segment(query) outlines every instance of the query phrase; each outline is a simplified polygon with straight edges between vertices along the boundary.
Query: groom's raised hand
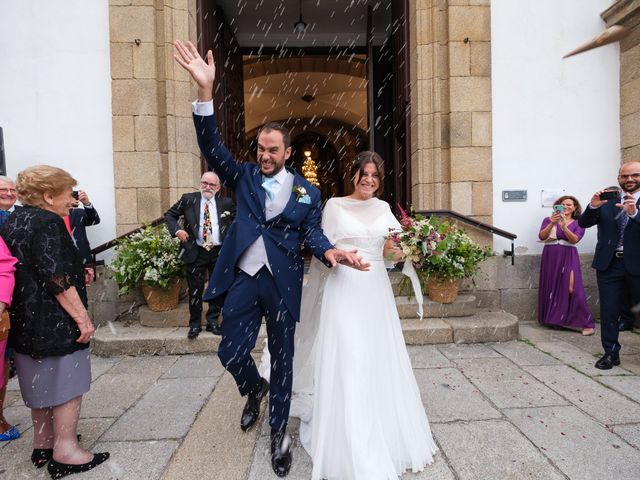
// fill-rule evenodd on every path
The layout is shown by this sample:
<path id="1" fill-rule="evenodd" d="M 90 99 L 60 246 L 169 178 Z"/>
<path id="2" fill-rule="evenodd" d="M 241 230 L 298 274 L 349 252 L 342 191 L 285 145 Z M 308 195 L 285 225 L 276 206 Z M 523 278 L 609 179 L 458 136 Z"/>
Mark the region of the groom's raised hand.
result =
<path id="1" fill-rule="evenodd" d="M 176 52 L 174 55 L 175 60 L 186 70 L 187 70 L 198 85 L 198 100 L 204 102 L 212 100 L 213 85 L 215 78 L 215 65 L 213 59 L 212 51 L 210 50 L 206 53 L 207 62 L 204 61 L 193 44 L 189 40 L 186 45 L 179 40 L 175 40 L 174 45 Z"/>
<path id="2" fill-rule="evenodd" d="M 363 271 L 368 271 L 370 268 L 370 264 L 362 261 L 362 257 L 357 255 L 357 249 L 349 252 L 334 248 L 326 251 L 324 255 L 327 260 L 331 263 L 332 267 L 335 267 L 338 263 Z"/>

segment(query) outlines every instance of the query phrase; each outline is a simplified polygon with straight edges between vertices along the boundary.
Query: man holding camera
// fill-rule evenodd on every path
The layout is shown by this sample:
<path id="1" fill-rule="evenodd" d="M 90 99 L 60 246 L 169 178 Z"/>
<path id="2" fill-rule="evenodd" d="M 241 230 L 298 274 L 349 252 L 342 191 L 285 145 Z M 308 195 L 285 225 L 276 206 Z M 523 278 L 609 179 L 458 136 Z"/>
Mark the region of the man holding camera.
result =
<path id="1" fill-rule="evenodd" d="M 92 254 L 85 227 L 100 224 L 100 218 L 97 211 L 94 207 L 85 191 L 81 190 L 71 192 L 75 200 L 75 208 L 70 209 L 68 217 L 63 217 L 74 243 L 80 254 L 83 260 L 84 265 L 85 283 L 88 285 L 92 282 L 95 276 L 95 267 Z M 83 208 L 78 207 L 82 202 Z"/>
<path id="2" fill-rule="evenodd" d="M 186 266 L 190 314 L 188 338 L 195 339 L 201 331 L 202 298 L 205 283 L 208 279 L 207 272 L 212 272 L 218 257 L 221 245 L 228 227 L 232 224 L 235 217 L 235 206 L 230 198 L 215 196 L 221 187 L 219 177 L 213 172 L 204 172 L 200 182 L 200 191 L 183 195 L 180 200 L 165 213 L 165 220 L 170 233 L 180 239 L 182 243 L 181 257 Z M 218 319 L 221 309 L 217 303 L 211 301 L 206 315 L 207 321 L 206 329 L 216 335 L 220 334 Z M 182 217 L 184 225 L 180 228 L 177 221 Z"/>
<path id="3" fill-rule="evenodd" d="M 584 228 L 598 225 L 598 240 L 592 265 L 596 270 L 600 302 L 601 338 L 605 354 L 594 364 L 597 369 L 607 370 L 620 363 L 619 354 L 621 347 L 618 341 L 618 324 L 625 293 L 628 289 L 634 302 L 640 301 L 640 217 L 637 212 L 640 207 L 640 162 L 631 162 L 623 164 L 619 171 L 618 180 L 623 195 L 616 191 L 608 190 L 597 191 L 592 197 L 590 203 L 578 220 L 579 225 Z"/>

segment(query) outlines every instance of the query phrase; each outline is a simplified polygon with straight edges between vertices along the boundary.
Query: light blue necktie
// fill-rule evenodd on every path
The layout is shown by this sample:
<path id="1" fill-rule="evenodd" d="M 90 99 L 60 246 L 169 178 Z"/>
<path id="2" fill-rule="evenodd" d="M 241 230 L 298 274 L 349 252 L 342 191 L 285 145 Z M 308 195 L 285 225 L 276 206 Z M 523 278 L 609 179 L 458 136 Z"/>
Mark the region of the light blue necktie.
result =
<path id="1" fill-rule="evenodd" d="M 265 191 L 268 198 L 272 201 L 274 200 L 275 194 L 272 187 L 277 183 L 277 179 L 273 177 L 267 177 L 263 176 L 263 180 L 262 187 Z"/>

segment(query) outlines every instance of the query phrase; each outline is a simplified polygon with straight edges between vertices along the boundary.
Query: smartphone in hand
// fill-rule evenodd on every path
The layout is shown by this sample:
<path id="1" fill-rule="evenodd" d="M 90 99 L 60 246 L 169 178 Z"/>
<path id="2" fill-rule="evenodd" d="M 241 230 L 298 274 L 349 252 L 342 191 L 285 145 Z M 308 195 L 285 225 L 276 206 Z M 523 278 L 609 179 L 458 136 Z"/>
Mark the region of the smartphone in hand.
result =
<path id="1" fill-rule="evenodd" d="M 604 190 L 600 195 L 600 200 L 604 201 L 613 200 L 619 200 L 620 198 L 620 192 L 613 190 Z"/>
<path id="2" fill-rule="evenodd" d="M 553 211 L 554 213 L 558 213 L 562 214 L 564 211 L 564 205 L 560 204 L 556 205 L 553 205 Z"/>

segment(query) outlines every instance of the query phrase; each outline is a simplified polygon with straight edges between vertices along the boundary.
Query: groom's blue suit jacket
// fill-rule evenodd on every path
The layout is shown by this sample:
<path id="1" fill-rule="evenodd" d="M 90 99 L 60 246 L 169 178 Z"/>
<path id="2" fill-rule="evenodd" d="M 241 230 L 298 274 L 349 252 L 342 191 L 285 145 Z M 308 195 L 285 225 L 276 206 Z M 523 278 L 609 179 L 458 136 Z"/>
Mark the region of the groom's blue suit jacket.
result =
<path id="1" fill-rule="evenodd" d="M 319 190 L 294 171 L 294 188 L 303 187 L 311 199 L 309 204 L 298 201 L 298 194 L 292 191 L 289 201 L 281 214 L 269 220 L 265 216 L 265 191 L 262 187 L 263 177 L 257 164 L 236 162 L 221 140 L 215 116 L 200 116 L 193 114 L 199 146 L 210 168 L 217 173 L 224 185 L 235 191 L 237 207 L 235 221 L 228 231 L 203 299 L 209 301 L 226 294 L 233 282 L 238 261 L 247 248 L 262 234 L 271 270 L 281 298 L 294 319 L 299 321 L 303 273 L 302 242 L 317 257 L 326 264 L 324 252 L 333 247 L 321 231 L 321 198 Z"/>

